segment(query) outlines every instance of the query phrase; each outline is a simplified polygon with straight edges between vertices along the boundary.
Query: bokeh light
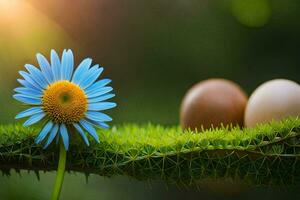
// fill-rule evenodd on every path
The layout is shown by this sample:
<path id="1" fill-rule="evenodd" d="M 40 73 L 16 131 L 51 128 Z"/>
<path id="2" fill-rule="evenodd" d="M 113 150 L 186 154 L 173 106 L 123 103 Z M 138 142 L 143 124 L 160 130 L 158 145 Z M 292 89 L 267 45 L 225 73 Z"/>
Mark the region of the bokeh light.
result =
<path id="1" fill-rule="evenodd" d="M 242 24 L 249 27 L 261 27 L 265 25 L 269 20 L 271 16 L 271 9 L 270 4 L 268 0 L 232 0 L 231 7 L 232 12 L 236 19 Z"/>

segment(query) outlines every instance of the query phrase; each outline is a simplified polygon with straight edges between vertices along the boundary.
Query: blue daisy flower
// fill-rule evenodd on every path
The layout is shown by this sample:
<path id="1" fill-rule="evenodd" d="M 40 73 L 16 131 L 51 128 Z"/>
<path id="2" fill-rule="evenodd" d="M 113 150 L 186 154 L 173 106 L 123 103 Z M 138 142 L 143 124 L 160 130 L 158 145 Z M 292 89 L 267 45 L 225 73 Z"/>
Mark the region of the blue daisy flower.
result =
<path id="1" fill-rule="evenodd" d="M 90 145 L 86 133 L 92 136 L 99 143 L 99 138 L 97 133 L 95 127 L 108 128 L 107 122 L 112 121 L 111 117 L 103 113 L 102 111 L 116 107 L 116 103 L 105 101 L 115 96 L 112 92 L 113 88 L 107 85 L 112 81 L 108 79 L 97 80 L 104 69 L 97 64 L 92 66 L 92 59 L 88 58 L 84 59 L 74 71 L 74 57 L 71 50 L 64 50 L 62 56 L 61 60 L 56 52 L 52 49 L 50 63 L 42 54 L 37 54 L 37 59 L 40 69 L 30 64 L 25 65 L 26 71 L 19 72 L 23 79 L 17 79 L 22 86 L 15 89 L 16 94 L 12 96 L 17 100 L 29 106 L 29 108 L 15 116 L 16 119 L 30 117 L 24 122 L 24 126 L 29 126 L 41 121 L 45 123 L 35 141 L 38 144 L 45 141 L 44 148 L 48 147 L 56 137 L 61 137 L 65 150 L 68 150 L 69 144 L 69 132 L 75 130 L 79 133 L 86 145 Z"/>

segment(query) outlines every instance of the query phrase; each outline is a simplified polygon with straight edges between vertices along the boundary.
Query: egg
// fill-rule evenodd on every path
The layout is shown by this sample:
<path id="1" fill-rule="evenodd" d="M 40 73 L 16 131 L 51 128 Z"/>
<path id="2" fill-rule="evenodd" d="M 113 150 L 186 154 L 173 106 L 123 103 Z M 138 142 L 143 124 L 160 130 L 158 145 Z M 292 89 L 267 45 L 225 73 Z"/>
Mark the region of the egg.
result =
<path id="1" fill-rule="evenodd" d="M 189 128 L 193 130 L 201 130 L 202 128 L 207 129 L 213 127 L 220 127 L 222 123 L 225 126 L 230 124 L 242 126 L 244 121 L 244 113 L 247 102 L 247 97 L 243 90 L 239 86 L 233 82 L 228 80 L 222 79 L 211 79 L 200 82 L 192 87 L 186 94 L 182 102 L 180 112 L 180 123 L 183 129 Z"/>
<path id="2" fill-rule="evenodd" d="M 300 86 L 295 82 L 289 80 L 281 79 L 276 79 L 267 82 L 258 87 L 253 93 L 250 98 L 247 105 L 245 113 L 245 125 L 248 127 L 252 127 L 258 124 L 268 122 L 274 120 L 280 120 L 290 116 L 300 116 Z"/>

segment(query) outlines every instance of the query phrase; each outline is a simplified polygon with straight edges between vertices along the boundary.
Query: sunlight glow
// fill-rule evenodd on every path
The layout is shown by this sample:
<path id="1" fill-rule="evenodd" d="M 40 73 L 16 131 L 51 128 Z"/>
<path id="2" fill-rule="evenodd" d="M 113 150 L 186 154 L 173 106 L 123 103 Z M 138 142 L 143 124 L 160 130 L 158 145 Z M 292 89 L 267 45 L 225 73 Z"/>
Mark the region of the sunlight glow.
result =
<path id="1" fill-rule="evenodd" d="M 49 52 L 50 49 L 54 48 L 59 49 L 63 46 L 72 44 L 71 39 L 61 26 L 28 2 L 24 0 L 0 0 L 0 67 L 0 90 L 2 84 L 7 85 L 7 80 L 8 78 L 16 75 L 13 69 L 21 68 L 20 63 L 29 62 L 31 58 L 34 58 L 35 52 Z"/>

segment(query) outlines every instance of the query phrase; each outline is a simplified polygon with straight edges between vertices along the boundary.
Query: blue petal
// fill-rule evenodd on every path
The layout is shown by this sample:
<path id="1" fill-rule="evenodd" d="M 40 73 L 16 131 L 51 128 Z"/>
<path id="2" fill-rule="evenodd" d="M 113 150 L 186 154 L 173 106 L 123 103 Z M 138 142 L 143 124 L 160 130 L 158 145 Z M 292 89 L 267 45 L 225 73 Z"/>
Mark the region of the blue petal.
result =
<path id="1" fill-rule="evenodd" d="M 28 109 L 27 109 L 21 112 L 16 115 L 15 119 L 19 119 L 25 117 L 26 117 L 39 113 L 43 112 L 42 107 L 33 107 Z"/>
<path id="2" fill-rule="evenodd" d="M 14 98 L 19 101 L 27 104 L 34 105 L 41 105 L 41 103 L 42 103 L 40 98 L 33 97 L 29 97 L 25 95 L 20 94 L 17 94 L 13 95 Z"/>
<path id="3" fill-rule="evenodd" d="M 14 89 L 15 92 L 23 94 L 27 96 L 42 97 L 42 91 L 39 91 L 35 89 L 24 87 L 19 87 Z"/>
<path id="4" fill-rule="evenodd" d="M 103 122 L 98 122 L 98 123 L 102 128 L 107 129 L 109 128 L 109 125 Z"/>
<path id="5" fill-rule="evenodd" d="M 94 124 L 94 125 L 104 129 L 108 129 L 109 127 L 110 126 L 106 123 L 104 122 L 99 122 L 91 120 L 91 123 Z"/>
<path id="6" fill-rule="evenodd" d="M 60 80 L 61 78 L 60 68 L 61 68 L 60 64 L 60 60 L 59 57 L 55 51 L 56 50 L 51 50 L 51 59 L 52 71 L 54 78 L 54 80 Z"/>
<path id="7" fill-rule="evenodd" d="M 104 79 L 100 80 L 88 87 L 87 87 L 85 91 L 86 93 L 90 93 L 94 91 L 95 90 L 97 90 L 102 87 L 110 83 L 112 81 L 109 79 Z"/>
<path id="8" fill-rule="evenodd" d="M 117 104 L 112 102 L 101 102 L 97 103 L 94 103 L 88 104 L 88 110 L 91 111 L 100 111 L 110 109 L 116 107 Z"/>
<path id="9" fill-rule="evenodd" d="M 69 50 L 64 50 L 62 57 L 62 65 L 61 69 L 62 79 L 65 80 L 70 80 L 72 75 L 74 63 L 74 57 L 72 52 L 69 48 Z"/>
<path id="10" fill-rule="evenodd" d="M 73 125 L 77 130 L 86 144 L 88 146 L 89 146 L 89 142 L 87 137 L 84 132 L 78 124 L 74 123 L 73 124 Z"/>
<path id="11" fill-rule="evenodd" d="M 95 103 L 103 101 L 111 98 L 115 96 L 115 94 L 105 94 L 107 95 L 103 95 L 95 98 L 89 99 L 88 98 L 88 103 Z"/>
<path id="12" fill-rule="evenodd" d="M 83 60 L 79 65 L 75 71 L 72 79 L 72 82 L 77 84 L 78 82 L 81 78 L 83 73 L 85 73 L 89 68 L 92 62 L 92 59 L 88 58 L 87 58 Z"/>
<path id="13" fill-rule="evenodd" d="M 46 114 L 44 112 L 40 112 L 42 113 L 39 113 L 32 115 L 29 119 L 25 121 L 23 125 L 25 126 L 29 126 L 38 122 L 45 117 Z"/>
<path id="14" fill-rule="evenodd" d="M 31 76 L 33 79 L 34 80 L 38 83 L 41 88 L 46 88 L 48 84 L 47 81 L 43 75 L 40 70 L 39 70 L 34 66 L 29 64 L 25 64 L 25 68 L 28 70 L 31 75 Z"/>
<path id="15" fill-rule="evenodd" d="M 65 125 L 66 124 L 61 124 L 60 128 L 60 132 L 64 145 L 65 149 L 68 150 L 69 146 L 69 137 L 67 129 Z"/>
<path id="16" fill-rule="evenodd" d="M 94 66 L 82 73 L 82 74 L 78 80 L 76 84 L 78 84 L 80 86 L 82 82 L 88 78 L 90 74 L 91 74 L 95 73 L 98 69 L 98 66 L 96 65 Z"/>
<path id="17" fill-rule="evenodd" d="M 36 80 L 33 79 L 29 73 L 23 71 L 19 71 L 19 74 L 28 82 L 35 88 L 38 90 L 43 90 L 43 88 L 38 84 Z"/>
<path id="18" fill-rule="evenodd" d="M 49 83 L 51 84 L 54 80 L 53 74 L 51 68 L 51 67 L 48 61 L 43 55 L 38 53 L 36 56 L 37 58 L 37 60 L 41 69 L 41 72 L 42 70 L 44 76 L 48 82 Z"/>
<path id="19" fill-rule="evenodd" d="M 81 119 L 83 120 L 80 120 L 80 123 L 85 130 L 99 143 L 100 143 L 98 134 L 97 133 L 95 129 L 90 123 L 85 120 Z"/>
<path id="20" fill-rule="evenodd" d="M 103 72 L 103 68 L 101 67 L 102 68 L 97 68 L 97 69 L 93 71 L 91 70 L 90 69 L 91 73 L 90 71 L 89 73 L 83 80 L 79 85 L 82 89 L 84 89 L 88 87 L 94 83 L 101 74 Z M 98 67 L 98 65 L 96 66 Z"/>
<path id="21" fill-rule="evenodd" d="M 18 82 L 25 87 L 28 88 L 40 91 L 42 91 L 42 89 L 40 88 L 38 88 L 34 85 L 25 80 L 21 79 L 17 79 Z"/>
<path id="22" fill-rule="evenodd" d="M 97 97 L 105 94 L 113 90 L 113 88 L 111 87 L 101 87 L 103 88 L 99 88 L 98 90 L 88 93 L 86 93 L 86 94 L 89 99 Z"/>
<path id="23" fill-rule="evenodd" d="M 88 111 L 87 113 L 86 111 L 86 117 L 91 120 L 96 121 L 103 122 L 108 121 L 112 121 L 112 118 L 109 116 L 103 113 L 99 112 Z"/>
<path id="24" fill-rule="evenodd" d="M 57 124 L 55 124 L 52 129 L 46 143 L 45 142 L 44 149 L 45 149 L 51 144 L 57 134 L 59 127 L 59 125 Z"/>
<path id="25" fill-rule="evenodd" d="M 66 49 L 64 49 L 62 54 L 61 61 L 60 74 L 60 76 L 61 74 L 60 79 L 64 80 L 64 76 L 65 76 L 64 72 L 68 61 L 67 60 L 67 53 Z"/>
<path id="26" fill-rule="evenodd" d="M 53 124 L 50 120 L 43 128 L 36 139 L 35 138 L 35 143 L 38 144 L 43 140 L 44 140 L 44 139 L 49 132 L 52 128 L 53 126 Z"/>
<path id="27" fill-rule="evenodd" d="M 18 96 L 22 97 L 27 98 L 40 100 L 42 98 L 40 97 L 33 96 L 29 94 L 15 94 L 14 96 L 20 97 Z"/>

